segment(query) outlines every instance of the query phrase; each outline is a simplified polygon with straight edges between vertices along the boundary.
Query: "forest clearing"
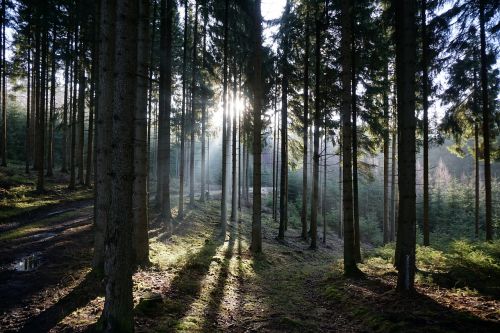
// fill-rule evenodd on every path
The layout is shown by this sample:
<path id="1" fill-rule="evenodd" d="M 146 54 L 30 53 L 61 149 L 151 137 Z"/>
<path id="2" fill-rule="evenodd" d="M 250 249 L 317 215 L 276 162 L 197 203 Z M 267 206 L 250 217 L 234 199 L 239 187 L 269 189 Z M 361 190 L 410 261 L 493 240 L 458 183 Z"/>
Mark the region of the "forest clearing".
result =
<path id="1" fill-rule="evenodd" d="M 500 2 L 495 0 L 0 0 L 0 332 L 99 332 L 110 333 L 159 332 L 486 332 L 500 332 Z"/>

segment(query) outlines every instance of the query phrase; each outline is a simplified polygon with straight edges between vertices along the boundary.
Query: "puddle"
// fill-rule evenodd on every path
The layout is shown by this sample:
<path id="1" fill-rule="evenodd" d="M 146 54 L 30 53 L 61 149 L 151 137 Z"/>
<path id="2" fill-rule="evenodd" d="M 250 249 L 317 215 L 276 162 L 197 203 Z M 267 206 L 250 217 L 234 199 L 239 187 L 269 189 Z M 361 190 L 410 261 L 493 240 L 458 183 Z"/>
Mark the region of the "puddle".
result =
<path id="1" fill-rule="evenodd" d="M 24 257 L 23 257 L 16 261 L 12 264 L 11 269 L 12 270 L 20 272 L 27 272 L 32 271 L 36 269 L 40 266 L 42 262 L 41 257 L 41 252 L 36 252 Z"/>

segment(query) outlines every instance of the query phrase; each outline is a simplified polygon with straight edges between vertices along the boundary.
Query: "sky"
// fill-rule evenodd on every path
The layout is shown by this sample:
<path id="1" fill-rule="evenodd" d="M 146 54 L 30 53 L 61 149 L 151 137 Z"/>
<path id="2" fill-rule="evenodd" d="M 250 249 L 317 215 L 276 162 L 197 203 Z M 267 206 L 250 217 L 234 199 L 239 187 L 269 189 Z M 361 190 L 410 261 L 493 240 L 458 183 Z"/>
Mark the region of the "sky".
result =
<path id="1" fill-rule="evenodd" d="M 283 12 L 287 0 L 261 0 L 261 12 L 264 20 L 271 20 L 280 18 Z M 273 42 L 273 36 L 277 33 L 279 26 L 271 27 L 267 27 L 264 24 L 263 38 L 264 36 L 264 46 L 272 46 Z M 275 49 L 276 45 L 272 48 Z"/>

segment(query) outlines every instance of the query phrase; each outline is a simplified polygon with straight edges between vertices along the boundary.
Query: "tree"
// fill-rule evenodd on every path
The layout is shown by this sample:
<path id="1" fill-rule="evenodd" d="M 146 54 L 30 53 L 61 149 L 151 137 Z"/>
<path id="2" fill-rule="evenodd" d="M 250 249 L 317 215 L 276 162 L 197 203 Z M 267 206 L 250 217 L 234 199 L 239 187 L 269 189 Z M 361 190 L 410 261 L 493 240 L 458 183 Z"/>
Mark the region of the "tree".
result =
<path id="1" fill-rule="evenodd" d="M 139 19 L 137 49 L 137 94 L 134 121 L 134 172 L 135 174 L 133 188 L 133 204 L 134 224 L 133 229 L 134 243 L 134 261 L 135 265 L 145 265 L 149 264 L 148 213 L 148 206 L 147 183 L 148 177 L 147 132 L 147 99 L 149 63 L 149 56 L 147 53 L 150 47 L 150 35 L 149 31 L 150 17 L 150 7 L 149 0 L 141 0 L 139 3 Z"/>
<path id="2" fill-rule="evenodd" d="M 309 7 L 306 1 L 306 18 L 304 23 L 305 27 L 305 47 L 304 61 L 303 94 L 304 111 L 303 118 L 303 158 L 302 195 L 302 203 L 301 220 L 302 228 L 301 235 L 302 239 L 307 239 L 307 219 L 308 173 L 308 131 L 309 123 L 308 119 L 309 113 L 309 51 L 310 47 L 309 26 L 310 22 L 309 15 Z"/>
<path id="3" fill-rule="evenodd" d="M 485 12 L 486 0 L 479 0 L 479 14 L 480 36 L 480 48 L 481 70 L 480 69 L 482 99 L 483 133 L 484 157 L 484 171 L 485 193 L 485 200 L 486 214 L 485 218 L 486 240 L 490 242 L 493 238 L 492 205 L 491 171 L 490 150 L 490 119 L 488 85 L 488 76 L 486 50 Z"/>
<path id="4" fill-rule="evenodd" d="M 228 103 L 228 61 L 229 15 L 229 0 L 225 0 L 224 14 L 223 59 L 223 113 L 222 136 L 222 166 L 221 211 L 221 226 L 222 228 L 221 233 L 225 238 L 227 215 L 227 158 L 228 160 L 227 144 L 228 136 L 227 131 L 228 123 L 227 125 Z"/>
<path id="5" fill-rule="evenodd" d="M 283 26 L 284 28 L 282 44 L 282 56 L 281 60 L 282 78 L 281 105 L 281 160 L 280 195 L 280 218 L 278 239 L 284 239 L 285 230 L 287 229 L 288 217 L 288 134 L 288 79 L 289 71 L 290 69 L 288 64 L 289 50 L 289 35 L 287 31 L 290 27 L 288 22 L 291 8 L 291 2 L 287 0 L 283 16 Z"/>
<path id="6" fill-rule="evenodd" d="M 416 128 L 415 105 L 416 37 L 416 21 L 415 17 L 416 9 L 415 2 L 410 0 L 393 1 L 395 13 L 396 74 L 397 89 L 398 145 L 399 205 L 396 253 L 396 265 L 398 273 L 397 289 L 402 292 L 414 290 L 415 266 L 416 226 L 416 196 L 415 187 L 416 171 L 415 167 L 416 159 L 416 141 L 415 134 Z"/>
<path id="7" fill-rule="evenodd" d="M 181 138 L 180 166 L 179 185 L 179 199 L 178 214 L 177 218 L 182 220 L 184 212 L 184 189 L 185 155 L 185 123 L 187 88 L 186 86 L 187 82 L 187 77 L 186 73 L 187 67 L 187 54 L 188 32 L 188 1 L 186 0 L 184 2 L 184 28 L 183 51 L 182 74 L 182 89 L 181 132 L 180 134 Z"/>
<path id="8" fill-rule="evenodd" d="M 320 94 L 321 44 L 322 18 L 320 12 L 320 8 L 319 3 L 316 4 L 315 31 L 315 101 L 314 124 L 313 153 L 313 164 L 312 187 L 311 214 L 311 223 L 310 228 L 311 240 L 310 249 L 317 249 L 317 234 L 318 206 L 319 202 L 318 198 L 319 194 L 319 164 L 320 158 L 319 143 L 321 120 L 322 118 L 321 113 Z M 327 9 L 325 8 L 325 14 Z"/>
<path id="9" fill-rule="evenodd" d="M 111 159 L 114 171 L 111 176 L 111 202 L 106 237 L 105 273 L 107 278 L 105 303 L 103 313 L 103 332 L 134 332 L 133 314 L 132 281 L 132 232 L 133 228 L 132 211 L 132 206 L 134 170 L 134 116 L 136 104 L 137 80 L 138 18 L 137 1 L 131 0 L 124 0 L 116 3 L 115 61 L 114 66 L 115 79 L 113 87 L 114 101 L 112 119 L 112 145 L 114 149 L 111 154 Z M 104 9 L 112 11 L 113 7 L 104 5 Z M 111 15 L 107 11 L 103 10 L 101 15 Z"/>
<path id="10" fill-rule="evenodd" d="M 1 32 L 2 36 L 1 41 L 1 57 L 0 61 L 1 63 L 0 68 L 1 76 L 1 83 L 2 117 L 2 138 L 1 142 L 0 153 L 2 157 L 2 166 L 7 166 L 7 121 L 6 98 L 6 36 L 5 32 L 7 23 L 6 16 L 6 0 L 2 0 L 2 21 Z"/>
<path id="11" fill-rule="evenodd" d="M 342 87 L 341 119 L 342 123 L 342 159 L 343 199 L 344 251 L 344 274 L 348 276 L 353 276 L 360 273 L 356 265 L 356 261 L 354 249 L 355 236 L 354 234 L 353 211 L 352 172 L 352 122 L 351 124 L 352 116 L 351 114 L 352 110 L 351 84 L 352 74 L 352 58 L 351 54 L 352 50 L 352 14 L 353 6 L 351 1 L 343 1 L 341 8 L 341 63 L 342 71 L 341 73 Z"/>
<path id="12" fill-rule="evenodd" d="M 162 0 L 160 3 L 160 48 L 159 103 L 158 149 L 157 172 L 158 183 L 157 192 L 157 204 L 160 210 L 162 218 L 168 226 L 171 222 L 170 201 L 170 122 L 171 106 L 172 84 L 172 40 L 173 36 L 172 29 L 173 29 L 172 18 L 175 3 L 171 0 Z"/>
<path id="13" fill-rule="evenodd" d="M 428 54 L 429 52 L 427 36 L 427 18 L 426 14 L 427 10 L 427 0 L 421 0 L 421 20 L 422 60 L 422 93 L 423 115 L 423 235 L 424 241 L 423 239 L 424 246 L 428 246 L 430 244 L 429 237 L 429 159 L 428 155 L 429 145 L 429 129 L 428 110 L 429 106 L 428 99 L 429 92 L 428 85 L 429 80 L 428 67 Z"/>
<path id="14" fill-rule="evenodd" d="M 253 7 L 251 11 L 252 35 L 251 34 L 253 57 L 252 55 L 253 74 L 251 80 L 253 96 L 253 154 L 254 158 L 253 165 L 253 196 L 252 219 L 252 231 L 251 250 L 254 254 L 262 252 L 261 210 L 261 138 L 262 122 L 261 118 L 263 98 L 262 85 L 262 27 L 261 4 L 261 0 L 254 0 Z"/>
<path id="15" fill-rule="evenodd" d="M 195 176 L 194 172 L 195 164 L 195 131 L 196 109 L 197 100 L 196 93 L 197 79 L 196 81 L 197 73 L 197 58 L 198 28 L 198 12 L 199 4 L 198 0 L 195 0 L 195 13 L 193 33 L 192 65 L 191 100 L 190 132 L 190 142 L 191 146 L 190 151 L 190 174 L 189 178 L 190 182 L 190 191 L 189 195 L 190 199 L 190 206 L 194 207 L 195 201 L 194 192 Z"/>
<path id="16" fill-rule="evenodd" d="M 104 272 L 104 249 L 106 231 L 109 218 L 108 213 L 110 209 L 111 201 L 111 138 L 114 97 L 113 91 L 114 87 L 114 62 L 116 11 L 115 12 L 116 0 L 101 1 L 99 16 L 99 60 L 97 100 L 96 131 L 96 162 L 94 212 L 94 245 L 93 268 L 98 274 Z"/>

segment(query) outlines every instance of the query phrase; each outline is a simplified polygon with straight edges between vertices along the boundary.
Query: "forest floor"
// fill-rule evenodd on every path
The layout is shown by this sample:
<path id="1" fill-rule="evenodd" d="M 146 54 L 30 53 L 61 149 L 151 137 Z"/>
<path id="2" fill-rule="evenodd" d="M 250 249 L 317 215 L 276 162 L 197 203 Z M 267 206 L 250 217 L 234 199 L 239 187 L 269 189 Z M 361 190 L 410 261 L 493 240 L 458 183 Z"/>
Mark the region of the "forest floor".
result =
<path id="1" fill-rule="evenodd" d="M 211 201 L 188 210 L 185 219 L 168 232 L 155 215 L 151 213 L 150 250 L 151 266 L 136 272 L 134 276 L 134 293 L 136 332 L 423 332 L 500 332 L 500 301 L 498 295 L 498 280 L 492 284 L 496 291 L 479 292 L 470 288 L 445 285 L 428 277 L 430 270 L 421 262 L 423 270 L 418 273 L 417 294 L 402 296 L 395 292 L 396 274 L 387 256 L 388 247 L 365 254 L 365 263 L 360 265 L 367 278 L 353 280 L 342 277 L 342 241 L 329 232 L 326 244 L 320 243 L 318 251 L 308 250 L 308 244 L 300 239 L 298 229 L 289 228 L 285 242 L 276 241 L 276 226 L 266 213 L 263 219 L 263 255 L 254 258 L 249 251 L 251 216 L 244 209 L 238 222 L 229 223 L 225 237 L 220 236 L 219 217 L 220 201 Z M 21 210 L 0 221 L 0 332 L 89 332 L 101 313 L 104 300 L 104 284 L 91 273 L 90 266 L 92 255 L 92 206 L 86 190 L 82 188 L 75 194 L 55 191 L 47 204 L 25 211 Z M 33 269 L 15 271 L 12 265 L 22 263 L 21 259 L 35 253 Z M 433 265 L 440 259 L 435 252 L 420 253 Z M 0 212 L 8 209 L 4 203 Z M 59 187 L 56 180 L 51 186 Z M 20 200 L 29 201 L 28 196 Z"/>

